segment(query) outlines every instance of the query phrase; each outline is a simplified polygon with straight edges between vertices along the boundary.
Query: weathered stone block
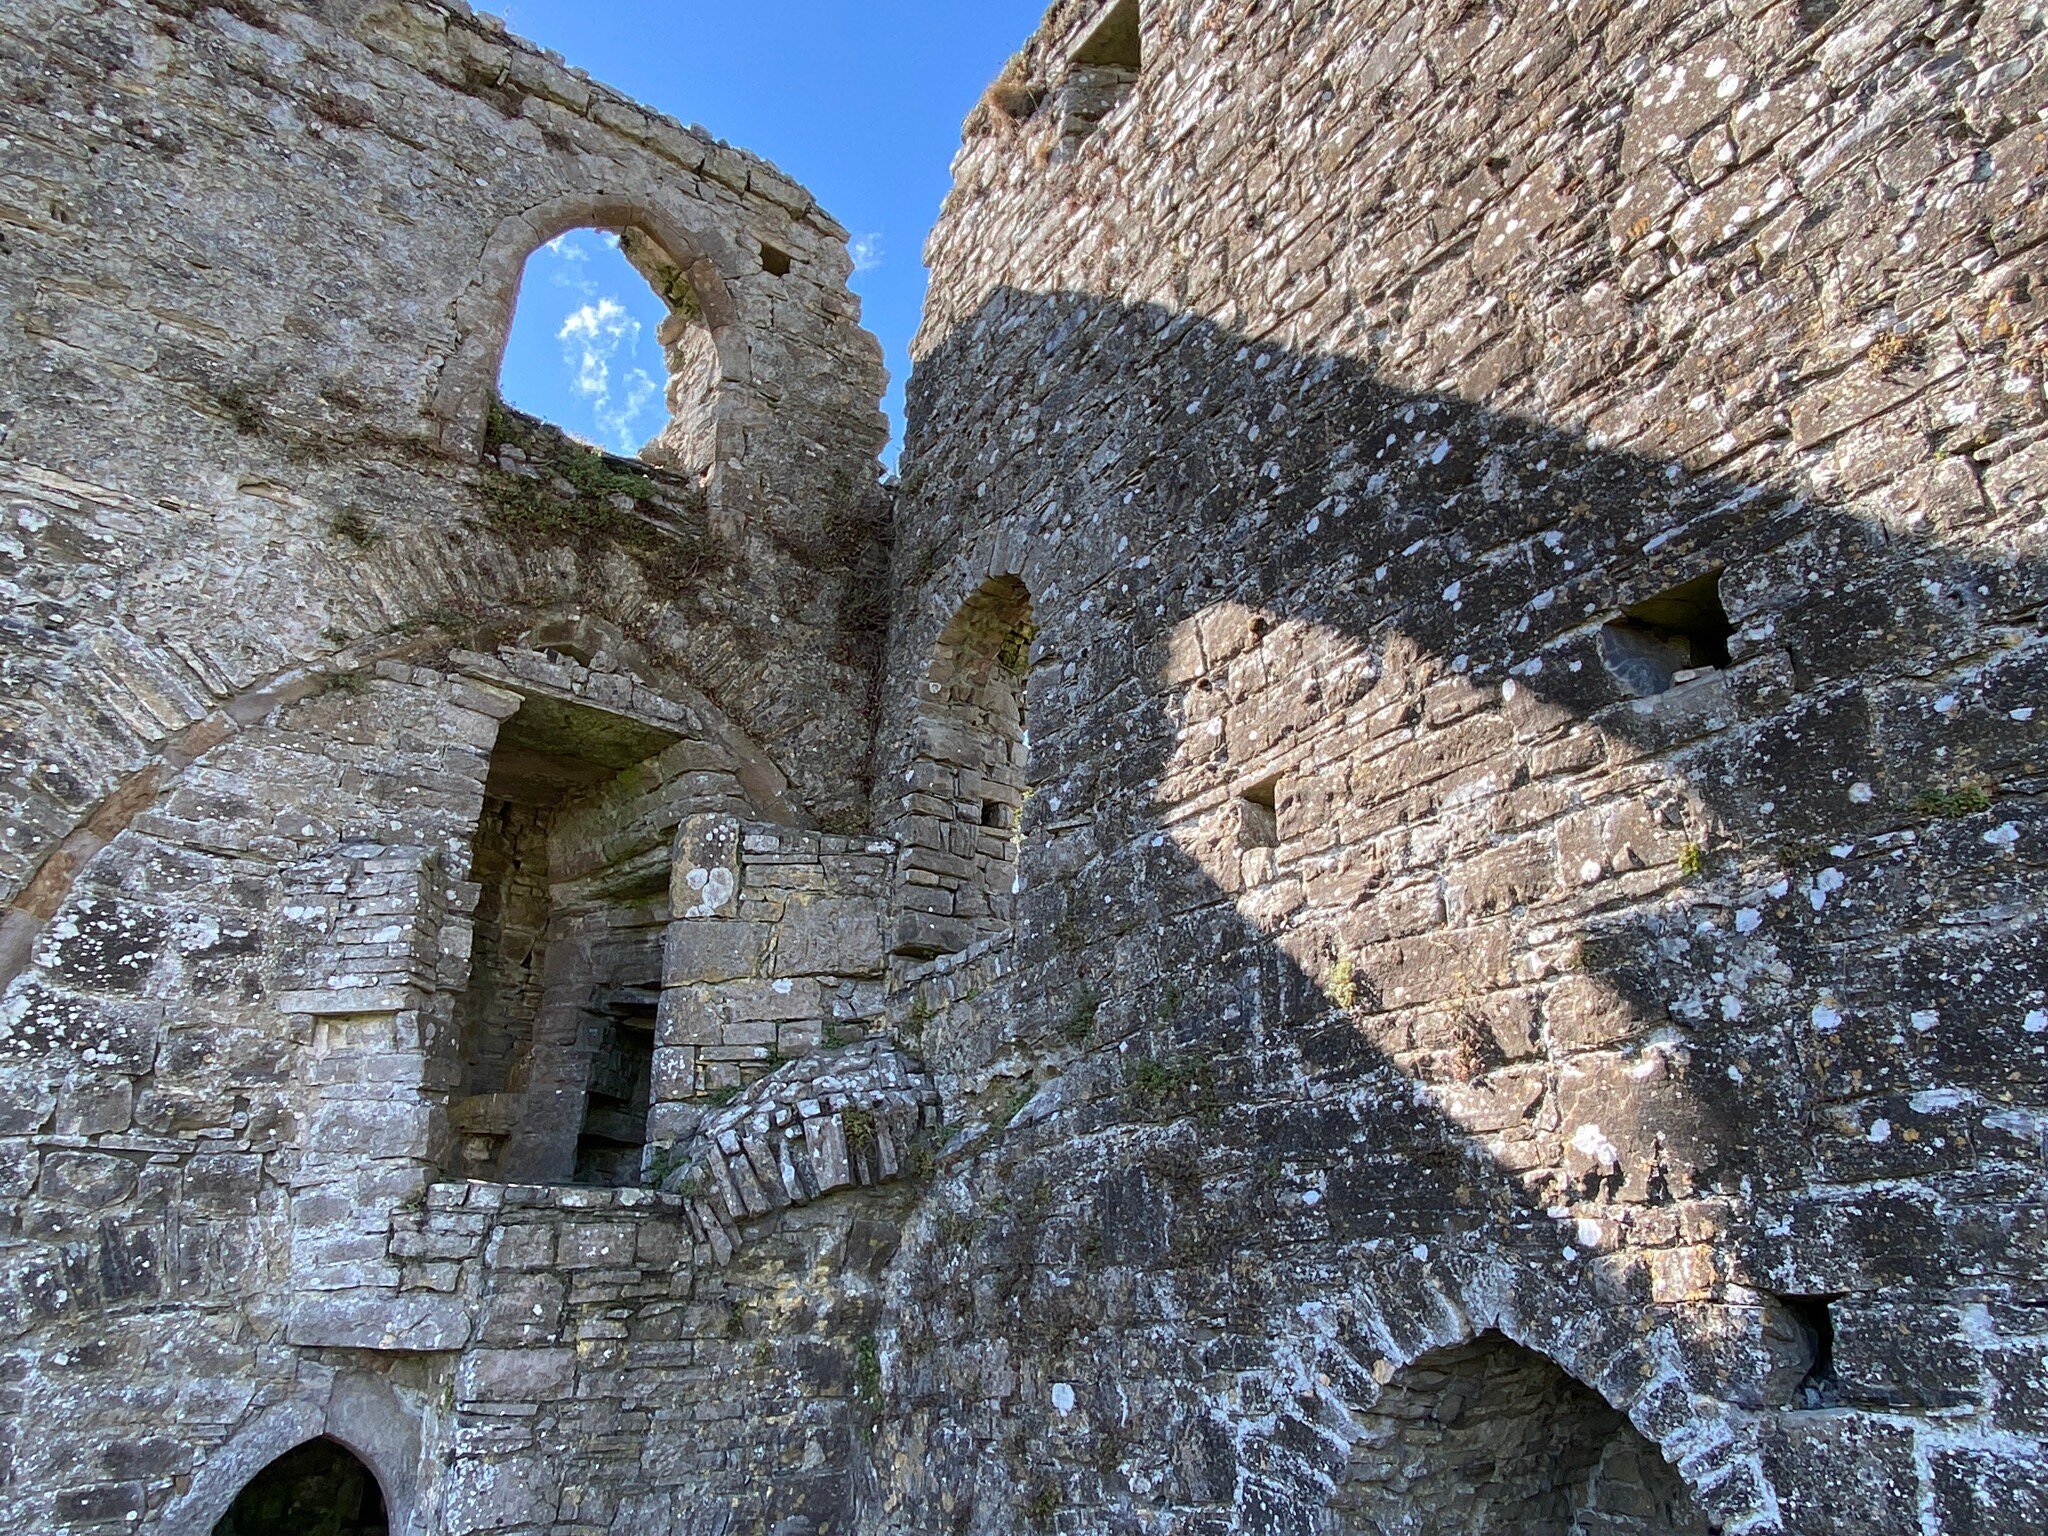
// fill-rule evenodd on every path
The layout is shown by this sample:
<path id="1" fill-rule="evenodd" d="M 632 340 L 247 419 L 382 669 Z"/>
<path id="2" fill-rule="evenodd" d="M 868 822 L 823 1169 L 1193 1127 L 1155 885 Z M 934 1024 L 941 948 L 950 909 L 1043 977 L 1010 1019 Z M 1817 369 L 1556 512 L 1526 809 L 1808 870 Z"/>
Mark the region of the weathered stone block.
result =
<path id="1" fill-rule="evenodd" d="M 492 1270 L 515 1271 L 544 1270 L 554 1262 L 556 1233 L 551 1225 L 538 1223 L 523 1223 L 515 1225 L 499 1225 L 492 1230 L 485 1251 L 485 1261 Z"/>
<path id="2" fill-rule="evenodd" d="M 545 1404 L 570 1395 L 576 1376 L 576 1351 L 568 1348 L 479 1349 L 464 1354 L 457 1378 L 458 1400 L 469 1402 L 517 1402 Z"/>
<path id="3" fill-rule="evenodd" d="M 786 977 L 822 974 L 857 976 L 878 974 L 883 962 L 884 915 L 880 901 L 825 898 L 806 902 L 792 901 L 775 933 L 775 974 Z"/>
<path id="4" fill-rule="evenodd" d="M 485 1463 L 465 1457 L 447 1472 L 446 1519 L 451 1536 L 475 1536 L 482 1532 L 546 1525 L 553 1519 L 557 1501 L 549 1489 L 559 1486 L 560 1479 L 547 1476 L 543 1468 L 528 1459 Z"/>
<path id="5" fill-rule="evenodd" d="M 717 816 L 688 818 L 680 825 L 673 851 L 671 912 L 679 919 L 731 918 L 736 912 L 740 881 L 740 825 L 735 819 Z"/>
<path id="6" fill-rule="evenodd" d="M 469 1338 L 470 1320 L 467 1308 L 455 1297 L 429 1293 L 398 1294 L 380 1290 L 355 1290 L 300 1296 L 291 1304 L 286 1338 L 294 1345 L 387 1352 L 447 1352 L 461 1349 Z"/>
<path id="7" fill-rule="evenodd" d="M 632 1225 L 620 1222 L 576 1222 L 563 1226 L 558 1235 L 556 1264 L 563 1269 L 612 1268 L 630 1266 L 636 1251 Z"/>
<path id="8" fill-rule="evenodd" d="M 663 985 L 669 988 L 694 983 L 720 983 L 759 975 L 763 968 L 763 957 L 767 935 L 758 923 L 735 919 L 703 918 L 677 921 L 669 926 L 664 943 Z"/>
<path id="9" fill-rule="evenodd" d="M 43 1157 L 38 1189 L 43 1198 L 60 1203 L 92 1209 L 104 1209 L 125 1200 L 135 1188 L 137 1171 L 135 1163 L 122 1158 L 92 1153 L 59 1151 Z"/>

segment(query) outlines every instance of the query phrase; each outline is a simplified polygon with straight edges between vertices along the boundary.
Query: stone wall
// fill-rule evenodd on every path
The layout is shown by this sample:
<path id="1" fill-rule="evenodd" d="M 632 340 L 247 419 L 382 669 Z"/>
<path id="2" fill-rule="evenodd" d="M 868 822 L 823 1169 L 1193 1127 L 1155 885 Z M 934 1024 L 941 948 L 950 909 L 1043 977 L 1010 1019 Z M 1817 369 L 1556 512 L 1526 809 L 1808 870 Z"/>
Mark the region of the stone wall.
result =
<path id="1" fill-rule="evenodd" d="M 0 22 L 0 586 L 0 987 L 0 1529 L 207 1531 L 267 1463 L 325 1434 L 373 1469 L 397 1531 L 453 1528 L 441 1470 L 450 1445 L 497 1444 L 514 1414 L 474 1427 L 451 1405 L 470 1325 L 407 1245 L 452 1175 L 637 1181 L 635 1028 L 659 1006 L 671 842 L 686 816 L 726 814 L 792 830 L 864 824 L 870 711 L 880 639 L 879 349 L 859 327 L 843 230 L 772 166 L 635 107 L 457 3 L 205 4 L 34 0 Z M 491 391 L 522 263 L 541 241 L 583 224 L 612 230 L 670 304 L 677 420 L 644 464 L 597 454 L 494 407 Z M 754 1362 L 752 1337 L 728 1348 L 766 1403 L 781 1372 L 793 1423 L 843 1412 L 865 1278 L 840 1286 L 834 1387 L 810 1383 L 826 1357 Z M 866 1195 L 851 1195 L 757 1263 L 759 1297 L 780 1295 L 788 1263 L 834 1275 Z M 716 1285 L 685 1279 L 706 1338 L 733 1327 Z M 809 1430 L 736 1430 L 801 1469 Z M 526 837 L 493 840 L 485 808 L 524 807 Z M 464 1529 L 506 1528 L 517 1502 L 486 1500 Z M 547 1506 L 564 1528 L 593 1529 L 589 1498 Z M 598 1336 L 613 1296 L 574 1324 Z"/>
<path id="2" fill-rule="evenodd" d="M 324 1437 L 371 1470 L 394 1530 L 418 1534 L 1214 1533 L 1478 1528 L 1966 1536 L 2038 1529 L 2042 1366 L 2041 612 L 2040 18 L 2019 3 L 1574 4 L 1063 0 L 972 116 L 941 228 L 894 519 L 874 483 L 880 371 L 845 285 L 844 233 L 771 167 L 628 104 L 456 4 L 31 0 L 0 21 L 0 509 L 0 763 L 0 1529 L 204 1536 L 269 1465 Z M 597 455 L 493 406 L 489 389 L 524 256 L 579 223 L 608 228 L 667 301 L 673 423 L 639 463 Z"/>
<path id="3" fill-rule="evenodd" d="M 656 1060 L 654 1135 L 658 1139 L 689 1135 L 701 1102 L 728 1098 L 777 1066 L 862 1037 L 877 1025 L 883 1012 L 883 928 L 894 845 L 886 840 L 808 833 L 721 816 L 698 816 L 681 823 L 673 854 L 670 910 Z"/>
<path id="4" fill-rule="evenodd" d="M 903 1262 L 909 1300 L 885 1341 L 897 1483 L 889 1528 L 1325 1530 L 1388 1382 L 1418 1358 L 1495 1328 L 1594 1389 L 1658 1449 L 1716 1528 L 1877 1533 L 2039 1526 L 2040 997 L 2041 355 L 2034 274 L 2043 168 L 2039 19 L 2021 5 L 1309 5 L 1163 0 L 1143 5 L 1138 79 L 1104 82 L 1091 52 L 1113 7 L 1063 2 L 971 118 L 939 232 L 904 465 L 885 750 L 905 751 L 946 626 L 996 576 L 1026 589 L 1038 630 L 1027 692 L 1030 763 L 1014 953 L 927 977 L 909 1006 L 961 1132 Z M 1424 1433 L 1398 1449 L 1416 1478 L 1442 1477 Z"/>

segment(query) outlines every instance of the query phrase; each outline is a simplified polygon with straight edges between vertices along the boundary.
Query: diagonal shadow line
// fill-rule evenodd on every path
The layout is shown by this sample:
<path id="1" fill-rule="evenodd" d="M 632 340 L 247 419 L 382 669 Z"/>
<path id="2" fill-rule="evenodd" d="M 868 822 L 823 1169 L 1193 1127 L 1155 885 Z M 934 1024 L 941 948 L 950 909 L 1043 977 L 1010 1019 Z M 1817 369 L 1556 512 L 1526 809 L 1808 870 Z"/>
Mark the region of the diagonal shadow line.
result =
<path id="1" fill-rule="evenodd" d="M 2023 1144 L 1971 1143 L 1942 1159 L 1881 1154 L 1849 1100 L 1901 1101 L 1930 1088 L 1980 1103 L 2038 1103 L 2048 1052 L 2024 1027 L 2026 865 L 2041 860 L 2042 729 L 2013 717 L 2041 690 L 2043 563 L 1971 529 L 1987 513 L 1970 471 L 1929 528 L 1886 524 L 1767 479 L 1688 470 L 1454 398 L 1401 390 L 1358 359 L 1290 351 L 1199 317 L 1082 293 L 1000 290 L 925 358 L 911 390 L 909 537 L 959 555 L 917 609 L 950 614 L 986 571 L 1017 568 L 1031 589 L 1042 640 L 1030 698 L 1034 796 L 1025 845 L 1016 977 L 973 1018 L 936 1029 L 926 1048 L 935 1068 L 969 1080 L 1004 1053 L 1051 1053 L 1066 1076 L 979 1177 L 1061 1190 L 1066 1221 L 1010 1234 L 1010 1261 L 1037 1242 L 1092 1284 L 1081 1240 L 1146 1137 L 1130 1064 L 1189 1052 L 1206 1060 L 1216 1120 L 1200 1138 L 1203 1198 L 1143 1195 L 1124 1261 L 1170 1263 L 1165 1228 L 1225 1224 L 1209 1253 L 1260 1256 L 1271 1294 L 1247 1299 L 1233 1268 L 1188 1283 L 1220 1317 L 1254 1318 L 1318 1295 L 1347 1264 L 1411 1310 L 1351 1291 L 1376 1318 L 1347 1357 L 1351 1380 L 1366 1380 L 1374 1348 L 1420 1353 L 1468 1297 L 1516 1335 L 1601 1391 L 1678 1460 L 1709 1512 L 1738 1529 L 1770 1529 L 1775 1499 L 1759 1458 L 1766 1388 L 1757 1291 L 1953 1290 L 1941 1228 L 1987 1198 L 2041 1199 Z M 1583 1048 L 1684 1058 L 1656 1095 L 1639 1098 L 1619 1164 L 1568 1188 L 1521 1177 L 1500 1136 L 1463 1125 L 1374 1024 L 1390 974 L 1359 965 L 1360 1007 L 1333 1007 L 1330 967 L 1375 888 L 1280 934 L 1239 911 L 1225 877 L 1162 831 L 1197 687 L 1175 647 L 1227 605 L 1271 633 L 1293 625 L 1379 663 L 1369 688 L 1317 701 L 1330 714 L 1375 698 L 1427 715 L 1386 673 L 1470 684 L 1465 704 L 1520 729 L 1490 760 L 1519 788 L 1536 749 L 1590 729 L 1606 769 L 1638 769 L 1680 791 L 1682 829 L 1712 860 L 1696 890 L 1654 864 L 1617 899 L 1554 903 L 1549 915 L 1614 1017 Z M 1727 671 L 1652 702 L 1630 700 L 1598 662 L 1598 626 L 1622 607 L 1718 567 L 1736 634 Z M 1587 1215 L 1661 1222 L 1698 1217 L 1713 1234 L 1719 1272 L 1697 1297 L 1673 1302 L 1642 1265 L 1603 1268 L 1576 1244 Z M 1049 1339 L 1113 1333 L 1109 1312 L 1028 1287 L 974 1315 L 1024 1359 Z M 1406 967 L 1421 990 L 1460 946 L 1490 989 L 1508 983 L 1527 904 L 1406 942 L 1438 963 Z M 1057 1026 L 1075 989 L 1099 986 L 1110 1049 L 1058 1053 Z M 1909 1011 L 1946 1009 L 1942 1026 L 1854 1086 Z M 1733 957 L 1760 978 L 1746 1011 L 1714 1007 Z M 1973 956 L 2020 976 L 1960 995 L 1946 981 Z M 1313 1215 L 1260 1194 L 1285 1181 L 1322 1195 Z M 1308 808 L 1342 823 L 1349 786 L 1339 775 Z M 1287 752 L 1209 772 L 1211 796 Z M 933 1299 L 947 1264 L 926 1231 L 919 1258 Z M 1307 1458 L 1272 1478 L 1298 1492 L 1327 1474 Z M 1395 1237 L 1438 1244 L 1433 1261 L 1387 1260 Z M 937 617 L 903 637 L 898 656 L 921 655 Z M 1987 811 L 1950 797 L 1963 784 L 1992 790 Z M 1183 994 L 1170 1019 L 1155 1006 L 1162 984 Z M 911 1369 L 909 1405 L 937 1377 Z M 1546 1056 L 1539 1014 L 1528 1054 Z"/>

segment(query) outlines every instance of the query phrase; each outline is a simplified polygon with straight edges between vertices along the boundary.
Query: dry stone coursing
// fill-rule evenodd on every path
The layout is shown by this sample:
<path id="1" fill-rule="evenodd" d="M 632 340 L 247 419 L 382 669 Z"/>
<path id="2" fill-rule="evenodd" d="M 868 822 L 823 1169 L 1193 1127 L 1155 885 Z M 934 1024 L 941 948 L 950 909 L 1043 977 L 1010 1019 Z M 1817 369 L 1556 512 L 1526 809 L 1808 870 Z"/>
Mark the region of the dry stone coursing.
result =
<path id="1" fill-rule="evenodd" d="M 2018 2 L 1718 5 L 1061 0 L 971 118 L 941 226 L 895 504 L 875 486 L 879 360 L 846 287 L 845 233 L 772 167 L 627 103 L 458 4 L 30 0 L 0 19 L 0 592 L 0 892 L 0 1530 L 209 1532 L 285 1489 L 356 1487 L 332 1443 L 373 1474 L 394 1532 L 518 1535 L 1476 1530 L 1978 1536 L 2048 1527 L 2041 1484 L 2043 1079 L 2039 297 L 2042 19 Z M 543 239 L 603 226 L 668 302 L 671 425 L 637 462 L 597 455 L 492 405 L 490 388 L 521 263 Z"/>
<path id="2" fill-rule="evenodd" d="M 967 1121 L 1008 1129 L 944 1178 L 904 1260 L 918 1290 L 885 1344 L 895 1391 L 883 1441 L 907 1466 L 887 1527 L 965 1529 L 1326 1529 L 1354 1425 L 1411 1361 L 1498 1327 L 1622 1409 L 1719 1529 L 1880 1532 L 2032 1527 L 2036 1415 L 2004 1362 L 2040 1354 L 2033 1233 L 2041 1206 L 2038 877 L 2041 376 L 2032 301 L 2042 167 L 2039 21 L 2024 6 L 1143 5 L 1138 79 L 1105 104 L 1084 66 L 1107 7 L 1062 3 L 970 121 L 941 228 L 911 401 L 881 783 L 914 762 L 920 684 L 950 621 L 995 574 L 1022 584 L 1037 624 L 1015 953 L 920 979 L 921 1048 Z M 1648 626 L 1668 660 L 1611 671 L 1622 622 Z"/>
<path id="3" fill-rule="evenodd" d="M 327 1433 L 375 1471 L 397 1530 L 650 1522 L 705 1483 L 677 1452 L 642 1476 L 641 1446 L 696 1419 L 592 1406 L 574 1444 L 496 1413 L 447 1406 L 469 1329 L 432 1259 L 393 1248 L 450 1177 L 506 1158 L 542 1177 L 571 1178 L 639 988 L 658 1003 L 671 837 L 685 815 L 741 815 L 792 829 L 860 822 L 876 637 L 880 354 L 858 325 L 843 231 L 771 166 L 628 104 L 459 5 L 212 6 L 48 2 L 0 17 L 1 448 L 5 814 L 0 820 L 0 1161 L 10 1202 L 1 1242 L 0 1529 L 207 1531 L 268 1461 Z M 821 1498 L 852 1403 L 848 1360 L 873 1323 L 870 1280 L 840 1286 L 830 1320 L 771 1329 L 782 1273 L 867 1275 L 885 1251 L 865 1194 L 848 1194 L 733 1291 L 606 1293 L 574 1324 L 588 1336 L 671 1338 L 670 1308 L 696 1306 L 709 1343 L 687 1369 L 746 1382 L 732 1402 L 790 1399 L 733 1439 L 732 1486 L 764 1503 Z M 677 423 L 647 465 L 602 458 L 488 406 L 520 266 L 540 241 L 582 224 L 614 229 L 672 303 L 671 355 L 717 362 L 676 389 Z M 476 861 L 487 806 L 546 805 L 544 924 L 528 1013 L 474 961 L 512 946 Z M 543 1486 L 542 1455 L 564 1464 L 624 1435 L 602 1495 Z M 746 1327 L 816 1342 L 760 1362 Z"/>

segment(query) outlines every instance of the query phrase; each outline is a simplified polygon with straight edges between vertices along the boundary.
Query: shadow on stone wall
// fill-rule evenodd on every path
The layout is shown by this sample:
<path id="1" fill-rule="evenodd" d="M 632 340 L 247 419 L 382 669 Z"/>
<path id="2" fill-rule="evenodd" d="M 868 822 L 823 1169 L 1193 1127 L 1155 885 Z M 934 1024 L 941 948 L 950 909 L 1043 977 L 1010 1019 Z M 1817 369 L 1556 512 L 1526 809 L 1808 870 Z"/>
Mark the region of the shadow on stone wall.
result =
<path id="1" fill-rule="evenodd" d="M 1871 494 L 1833 506 L 1781 484 L 1598 447 L 1564 430 L 1383 383 L 1369 360 L 1291 352 L 1192 316 L 1080 294 L 1000 291 L 918 369 L 899 570 L 937 569 L 898 648 L 898 684 L 986 572 L 1019 573 L 1039 617 L 1019 973 L 999 996 L 942 1013 L 925 1045 L 935 1068 L 969 1084 L 1027 1073 L 1037 1092 L 1000 1137 L 968 1141 L 911 1247 L 896 1343 L 908 1509 L 969 1483 L 975 1456 L 1001 1455 L 1008 1471 L 955 1528 L 999 1528 L 1006 1508 L 1209 1507 L 1189 1529 L 1313 1530 L 1362 1406 L 1393 1366 L 1491 1325 L 1561 1362 L 1663 1443 L 1713 1516 L 1737 1529 L 1885 1530 L 1915 1484 L 1910 1433 L 1872 1420 L 1787 1416 L 1813 1352 L 1773 1296 L 1834 1295 L 1845 1395 L 1870 1410 L 1981 1409 L 1988 1394 L 1954 1307 L 2023 1282 L 2034 1253 L 2000 1203 L 2040 1204 L 2025 1115 L 2045 1070 L 2030 883 L 2038 879 L 2042 562 L 2016 544 L 2023 513 L 1988 501 L 1963 428 L 1910 432 L 1913 372 L 1843 380 L 1844 402 L 1891 393 L 1893 422 L 1794 414 L 1783 429 L 1796 451 L 1860 429 Z M 1640 701 L 1600 658 L 1604 623 L 1713 570 L 1732 626 L 1729 664 Z M 1960 1447 L 1930 1456 L 1942 1529 L 1972 1529 L 1963 1505 L 2025 1486 L 2024 1467 Z M 1282 772 L 1279 872 L 1251 881 L 1224 817 L 1244 780 Z M 1008 1379 L 1026 1396 L 1057 1380 L 1080 1397 L 1030 1433 L 939 1407 Z M 1289 848 L 1328 828 L 1318 870 L 1285 900 Z"/>

